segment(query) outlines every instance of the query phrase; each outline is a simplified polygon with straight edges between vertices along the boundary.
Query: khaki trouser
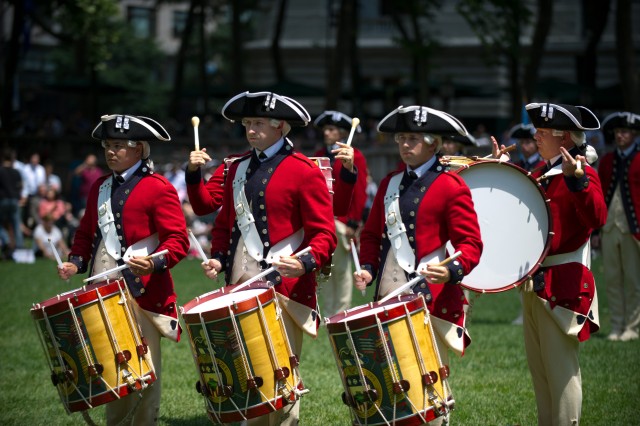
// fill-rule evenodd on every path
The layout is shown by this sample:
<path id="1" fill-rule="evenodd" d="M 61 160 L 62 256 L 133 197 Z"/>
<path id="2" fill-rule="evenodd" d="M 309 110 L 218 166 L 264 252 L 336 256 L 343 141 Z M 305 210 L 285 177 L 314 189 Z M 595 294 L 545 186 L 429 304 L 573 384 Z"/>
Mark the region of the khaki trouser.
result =
<path id="1" fill-rule="evenodd" d="M 552 426 L 579 425 L 582 402 L 581 374 L 578 357 L 579 351 L 579 343 L 577 339 L 564 333 L 559 327 L 543 303 L 534 292 L 523 292 L 523 325 L 526 353 L 537 403 L 538 421 L 538 426 Z"/>
<path id="2" fill-rule="evenodd" d="M 142 335 L 147 339 L 148 347 L 154 367 L 157 380 L 140 393 L 134 393 L 106 405 L 107 425 L 153 425 L 157 424 L 159 414 L 161 394 L 161 362 L 160 339 L 161 335 L 155 326 L 142 311 L 136 302 L 132 302 L 130 305 L 135 314 L 142 331 Z"/>
<path id="3" fill-rule="evenodd" d="M 608 229 L 602 231 L 601 236 L 604 277 L 611 319 L 612 332 L 621 333 L 626 329 L 637 329 L 640 324 L 640 241 L 636 240 L 631 233 L 623 233 L 617 226 L 613 226 Z"/>
<path id="4" fill-rule="evenodd" d="M 338 239 L 338 243 L 332 258 L 332 264 L 331 275 L 326 282 L 321 284 L 321 292 L 320 296 L 322 303 L 322 315 L 325 317 L 330 317 L 351 307 L 352 294 L 353 290 L 352 254 L 347 247 L 350 247 L 350 242 L 346 235 L 347 226 L 336 220 L 336 232 Z"/>

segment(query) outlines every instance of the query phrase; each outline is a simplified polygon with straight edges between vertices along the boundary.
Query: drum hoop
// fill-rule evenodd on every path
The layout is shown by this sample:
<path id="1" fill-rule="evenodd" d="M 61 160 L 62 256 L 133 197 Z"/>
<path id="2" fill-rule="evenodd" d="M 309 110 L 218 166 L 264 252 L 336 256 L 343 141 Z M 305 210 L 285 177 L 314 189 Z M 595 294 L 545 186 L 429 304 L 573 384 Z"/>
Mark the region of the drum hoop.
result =
<path id="1" fill-rule="evenodd" d="M 514 164 L 505 162 L 495 159 L 485 159 L 476 161 L 457 170 L 453 173 L 459 174 L 472 167 L 476 166 L 489 164 L 505 166 L 512 168 L 522 174 L 533 183 L 543 200 L 547 215 L 548 223 L 547 237 L 542 251 L 539 257 L 533 265 L 532 269 L 521 279 L 498 288 L 486 289 L 467 283 L 463 281 L 460 285 L 465 288 L 472 291 L 482 293 L 497 293 L 516 288 L 534 275 L 541 268 L 542 262 L 545 259 L 550 248 L 553 234 L 553 219 L 550 207 L 550 202 L 541 184 L 536 181 L 531 175 L 531 173 Z"/>
<path id="2" fill-rule="evenodd" d="M 377 326 L 376 317 L 380 320 L 383 325 L 396 320 L 406 317 L 405 307 L 412 314 L 428 309 L 423 297 L 419 295 L 405 295 L 398 299 L 394 298 L 382 304 L 373 303 L 361 306 L 346 312 L 336 314 L 327 321 L 327 329 L 330 334 L 345 333 L 348 325 L 350 330 L 354 331 Z M 392 305 L 397 305 L 389 309 L 384 309 L 368 316 L 364 316 L 349 320 L 348 318 L 353 315 L 394 304 Z"/>
<path id="3" fill-rule="evenodd" d="M 222 288 L 217 291 L 205 294 L 190 301 L 182 307 L 183 311 L 182 316 L 186 324 L 200 324 L 200 315 L 206 321 L 211 321 L 229 318 L 229 305 L 221 306 L 211 310 L 191 313 L 189 311 L 195 307 L 224 295 L 233 294 L 232 291 L 235 286 L 227 286 Z M 258 301 L 263 307 L 276 299 L 274 287 L 264 288 L 264 291 L 254 296 L 240 301 L 234 302 L 232 307 L 234 315 L 238 315 L 251 312 L 258 309 Z M 241 295 L 242 290 L 234 294 Z M 255 287 L 251 287 L 246 290 L 255 289 Z"/>
<path id="4" fill-rule="evenodd" d="M 117 294 L 122 290 L 126 290 L 126 285 L 123 279 L 118 279 L 89 285 L 75 289 L 63 294 L 59 294 L 38 304 L 34 305 L 31 309 L 31 314 L 34 319 L 44 319 L 43 309 L 49 317 L 68 311 L 68 302 L 75 308 L 79 308 L 98 301 L 96 290 L 103 297 L 110 297 Z"/>

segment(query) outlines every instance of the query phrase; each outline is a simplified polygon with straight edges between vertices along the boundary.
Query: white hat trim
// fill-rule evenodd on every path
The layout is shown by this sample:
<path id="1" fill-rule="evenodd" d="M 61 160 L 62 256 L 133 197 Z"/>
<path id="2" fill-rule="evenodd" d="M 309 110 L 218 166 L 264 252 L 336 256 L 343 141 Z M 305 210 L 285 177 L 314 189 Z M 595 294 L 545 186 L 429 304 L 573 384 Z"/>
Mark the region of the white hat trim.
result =
<path id="1" fill-rule="evenodd" d="M 157 130 L 152 127 L 147 123 L 145 121 L 141 120 L 134 116 L 124 115 L 131 120 L 141 125 L 146 128 L 152 133 L 153 133 L 156 138 L 163 141 L 170 141 L 172 138 L 166 138 L 158 133 Z M 119 116 L 124 116 L 121 114 L 113 114 L 111 115 L 103 115 L 101 118 L 101 122 L 94 129 L 91 134 L 95 132 L 99 126 L 103 124 L 103 122 L 108 121 L 114 119 Z M 142 117 L 159 125 L 157 126 L 163 127 L 156 121 L 152 119 L 147 117 Z"/>
<path id="2" fill-rule="evenodd" d="M 400 106 L 397 109 L 391 112 L 380 121 L 377 127 L 377 130 L 380 131 L 380 123 L 382 123 L 388 118 L 392 116 L 397 113 L 405 113 L 413 111 L 420 110 L 421 116 L 425 116 L 425 113 L 436 115 L 446 121 L 453 126 L 458 133 L 462 136 L 466 136 L 469 134 L 467 130 L 463 124 L 456 118 L 449 114 L 442 111 L 436 110 L 431 108 L 420 106 L 410 106 L 406 107 Z"/>
<path id="3" fill-rule="evenodd" d="M 272 92 L 257 92 L 253 93 L 246 91 L 235 96 L 228 101 L 222 108 L 222 115 L 228 120 L 232 122 L 236 121 L 226 116 L 224 112 L 228 106 L 236 100 L 242 97 L 253 97 L 266 96 L 271 110 L 275 107 L 275 101 L 278 100 L 286 104 L 298 114 L 303 121 L 310 122 L 311 118 L 307 111 L 303 107 L 302 109 L 289 98 Z"/>

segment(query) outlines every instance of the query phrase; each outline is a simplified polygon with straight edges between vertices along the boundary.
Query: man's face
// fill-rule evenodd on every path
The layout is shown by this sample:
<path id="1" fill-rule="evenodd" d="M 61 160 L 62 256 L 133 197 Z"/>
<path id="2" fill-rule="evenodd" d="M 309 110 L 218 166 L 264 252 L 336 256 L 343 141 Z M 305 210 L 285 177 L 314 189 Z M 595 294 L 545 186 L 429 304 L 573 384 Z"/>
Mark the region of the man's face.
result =
<path id="1" fill-rule="evenodd" d="M 134 147 L 130 147 L 127 140 L 107 140 L 103 142 L 105 157 L 108 167 L 113 171 L 117 173 L 121 173 L 130 168 L 138 161 L 141 159 L 143 147 L 141 143 L 137 143 Z"/>
<path id="2" fill-rule="evenodd" d="M 444 155 L 453 156 L 458 155 L 461 151 L 461 145 L 457 142 L 453 140 L 447 139 L 443 139 L 443 142 L 441 152 Z"/>
<path id="3" fill-rule="evenodd" d="M 637 132 L 627 128 L 614 128 L 614 138 L 616 145 L 619 149 L 624 150 L 631 146 L 638 135 Z"/>
<path id="4" fill-rule="evenodd" d="M 265 150 L 279 140 L 282 136 L 282 123 L 276 128 L 271 125 L 268 118 L 253 117 L 242 118 L 242 124 L 245 128 L 246 137 L 251 146 L 261 151 Z"/>
<path id="5" fill-rule="evenodd" d="M 553 136 L 553 129 L 541 128 L 537 128 L 534 137 L 537 144 L 538 150 L 542 158 L 546 160 L 549 160 L 560 154 L 560 148 L 563 144 L 564 132 L 562 136 Z"/>
<path id="6" fill-rule="evenodd" d="M 531 138 L 532 139 L 521 139 L 520 142 L 520 147 L 521 151 L 525 158 L 528 158 L 535 154 L 538 150 L 535 139 Z"/>
<path id="7" fill-rule="evenodd" d="M 418 167 L 428 161 L 435 153 L 436 145 L 435 141 L 431 146 L 424 141 L 424 135 L 419 133 L 396 133 L 394 138 L 399 147 L 399 151 L 402 161 L 407 165 L 413 168 Z"/>
<path id="8" fill-rule="evenodd" d="M 325 125 L 323 128 L 324 141 L 325 145 L 331 146 L 337 142 L 341 141 L 344 137 L 343 133 L 342 133 L 341 129 L 334 125 Z"/>

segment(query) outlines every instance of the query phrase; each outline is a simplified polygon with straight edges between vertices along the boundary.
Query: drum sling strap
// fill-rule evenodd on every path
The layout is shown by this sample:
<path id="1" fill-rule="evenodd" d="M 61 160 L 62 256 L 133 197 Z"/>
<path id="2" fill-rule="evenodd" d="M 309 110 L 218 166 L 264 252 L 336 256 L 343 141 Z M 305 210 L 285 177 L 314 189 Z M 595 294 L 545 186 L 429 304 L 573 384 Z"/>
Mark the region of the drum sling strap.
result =
<path id="1" fill-rule="evenodd" d="M 121 258 L 121 245 L 116 230 L 114 216 L 111 207 L 111 195 L 113 183 L 113 177 L 109 176 L 101 185 L 99 189 L 98 202 L 98 225 L 108 254 L 117 261 Z"/>

